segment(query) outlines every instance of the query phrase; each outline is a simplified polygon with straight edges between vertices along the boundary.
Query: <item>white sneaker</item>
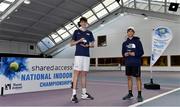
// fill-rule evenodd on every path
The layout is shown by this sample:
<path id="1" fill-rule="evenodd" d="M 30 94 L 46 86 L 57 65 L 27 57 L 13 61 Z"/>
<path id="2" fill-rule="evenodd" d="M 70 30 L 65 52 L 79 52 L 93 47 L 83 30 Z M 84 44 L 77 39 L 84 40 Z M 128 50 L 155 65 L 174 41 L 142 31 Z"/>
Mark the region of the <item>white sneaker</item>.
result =
<path id="1" fill-rule="evenodd" d="M 93 100 L 94 99 L 90 94 L 86 93 L 81 95 L 81 99 L 86 99 Z"/>

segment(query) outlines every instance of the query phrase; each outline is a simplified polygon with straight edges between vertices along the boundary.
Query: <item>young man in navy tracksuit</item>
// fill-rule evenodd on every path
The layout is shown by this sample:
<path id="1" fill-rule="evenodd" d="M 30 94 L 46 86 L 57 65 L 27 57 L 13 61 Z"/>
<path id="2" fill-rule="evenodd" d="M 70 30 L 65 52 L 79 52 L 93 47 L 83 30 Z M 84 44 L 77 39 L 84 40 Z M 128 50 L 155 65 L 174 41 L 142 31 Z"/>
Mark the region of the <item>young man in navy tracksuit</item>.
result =
<path id="1" fill-rule="evenodd" d="M 124 98 L 123 96 L 123 100 L 126 100 L 131 98 L 132 96 L 133 98 L 132 89 L 133 87 L 132 76 L 135 77 L 136 77 L 137 84 L 138 94 L 137 98 L 138 102 L 142 102 L 143 100 L 142 96 L 141 95 L 142 86 L 141 77 L 141 58 L 144 53 L 143 49 L 142 44 L 139 37 L 135 37 L 135 35 L 134 37 L 135 31 L 133 27 L 129 27 L 127 30 L 127 35 L 128 37 L 126 41 L 124 43 L 123 41 L 122 48 L 122 55 L 125 59 L 126 73 L 128 81 L 128 88 L 129 92 Z"/>

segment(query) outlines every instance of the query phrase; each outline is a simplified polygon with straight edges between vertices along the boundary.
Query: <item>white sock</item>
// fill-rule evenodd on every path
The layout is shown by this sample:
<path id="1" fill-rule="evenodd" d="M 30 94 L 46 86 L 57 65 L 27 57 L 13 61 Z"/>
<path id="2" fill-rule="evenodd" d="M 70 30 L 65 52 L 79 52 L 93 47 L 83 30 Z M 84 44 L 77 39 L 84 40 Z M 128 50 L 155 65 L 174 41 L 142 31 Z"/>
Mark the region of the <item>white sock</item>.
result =
<path id="1" fill-rule="evenodd" d="M 87 92 L 86 88 L 82 88 L 82 94 L 86 94 Z"/>
<path id="2" fill-rule="evenodd" d="M 76 95 L 76 89 L 73 89 L 72 91 L 72 95 Z"/>

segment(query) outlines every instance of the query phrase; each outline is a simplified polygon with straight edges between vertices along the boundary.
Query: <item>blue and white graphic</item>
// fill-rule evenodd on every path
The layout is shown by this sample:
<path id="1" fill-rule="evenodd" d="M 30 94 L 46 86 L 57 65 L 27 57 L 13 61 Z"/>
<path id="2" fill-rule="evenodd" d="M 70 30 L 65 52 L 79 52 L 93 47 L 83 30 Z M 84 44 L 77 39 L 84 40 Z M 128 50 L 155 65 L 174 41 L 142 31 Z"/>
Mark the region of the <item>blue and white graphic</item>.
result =
<path id="1" fill-rule="evenodd" d="M 159 58 L 167 47 L 171 41 L 173 37 L 172 31 L 167 27 L 161 26 L 159 27 L 158 27 L 153 31 L 152 36 L 152 50 L 151 61 L 151 65 L 152 67 Z"/>
<path id="2" fill-rule="evenodd" d="M 166 40 L 170 38 L 172 34 L 171 30 L 169 28 L 165 27 L 158 27 L 158 29 L 157 27 L 153 33 L 155 33 L 153 35 L 155 36 L 153 37 L 159 40 Z"/>
<path id="3" fill-rule="evenodd" d="M 0 74 L 2 74 L 10 80 L 13 80 L 13 78 L 18 77 L 19 73 L 22 72 L 26 72 L 27 70 L 27 58 L 9 57 L 2 57 L 1 59 L 1 63 Z"/>

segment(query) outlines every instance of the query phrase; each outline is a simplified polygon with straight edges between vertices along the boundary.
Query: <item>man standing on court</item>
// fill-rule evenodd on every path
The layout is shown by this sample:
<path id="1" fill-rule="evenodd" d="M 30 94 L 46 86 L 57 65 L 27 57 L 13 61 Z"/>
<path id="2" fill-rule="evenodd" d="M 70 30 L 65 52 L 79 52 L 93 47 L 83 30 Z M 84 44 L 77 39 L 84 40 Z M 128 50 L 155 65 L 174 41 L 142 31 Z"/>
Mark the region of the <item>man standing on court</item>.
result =
<path id="1" fill-rule="evenodd" d="M 78 103 L 77 92 L 76 92 L 78 80 L 78 77 L 81 76 L 81 84 L 82 90 L 81 99 L 88 99 L 92 100 L 94 99 L 91 95 L 87 93 L 86 85 L 87 79 L 87 72 L 89 71 L 90 61 L 90 48 L 93 48 L 94 46 L 94 40 L 95 42 L 93 35 L 91 31 L 87 30 L 88 24 L 88 22 L 86 18 L 85 17 L 81 17 L 79 22 L 78 25 L 80 28 L 74 31 L 74 33 L 71 42 L 71 46 L 76 46 L 75 54 L 74 65 L 74 66 L 73 85 L 72 96 L 71 101 L 75 103 Z"/>
<path id="2" fill-rule="evenodd" d="M 129 92 L 125 97 L 124 95 L 123 100 L 126 100 L 131 98 L 132 97 L 133 97 L 132 91 L 133 87 L 133 78 L 131 77 L 136 77 L 137 86 L 138 94 L 137 98 L 138 102 L 142 102 L 143 100 L 141 93 L 142 89 L 141 74 L 141 58 L 144 53 L 142 44 L 139 37 L 135 37 L 135 35 L 134 37 L 135 31 L 133 27 L 129 27 L 127 30 L 127 39 L 124 43 L 123 41 L 122 48 L 122 56 L 124 57 L 125 61 L 125 66 L 126 74 L 128 81 L 128 88 Z"/>

